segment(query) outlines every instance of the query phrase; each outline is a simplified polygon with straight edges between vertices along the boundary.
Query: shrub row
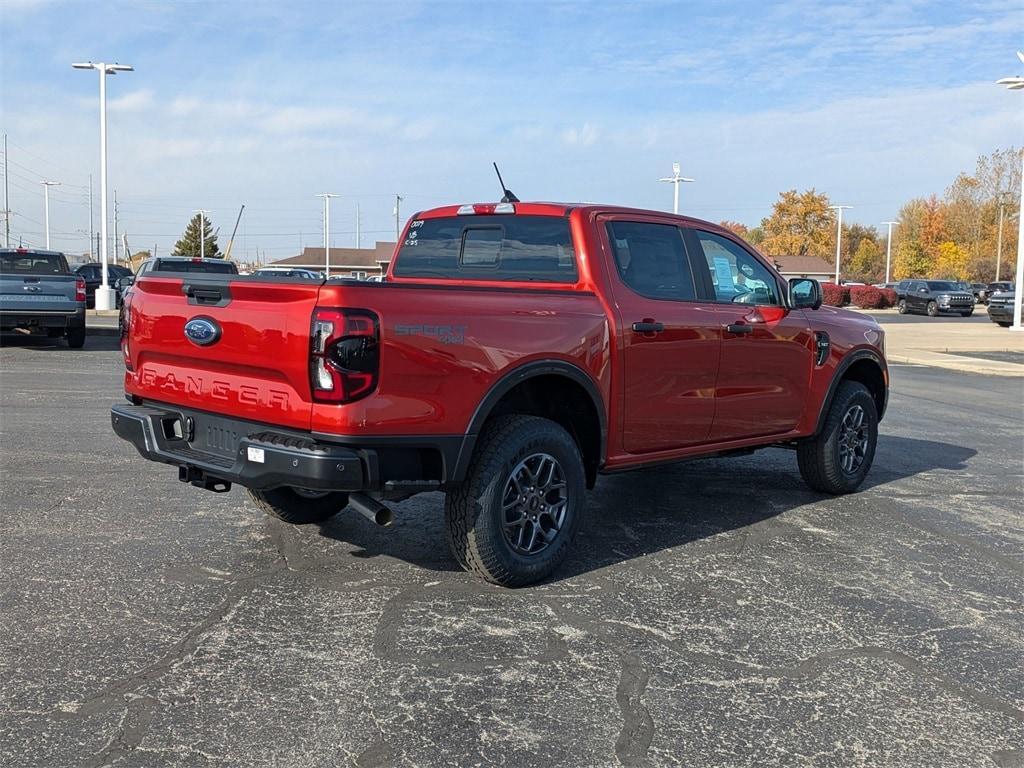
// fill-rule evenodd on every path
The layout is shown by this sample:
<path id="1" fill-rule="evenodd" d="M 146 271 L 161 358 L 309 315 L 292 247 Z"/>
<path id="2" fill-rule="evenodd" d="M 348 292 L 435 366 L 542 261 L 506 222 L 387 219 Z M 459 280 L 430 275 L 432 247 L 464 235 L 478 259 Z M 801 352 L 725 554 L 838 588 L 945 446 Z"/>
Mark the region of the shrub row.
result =
<path id="1" fill-rule="evenodd" d="M 880 289 L 873 286 L 840 286 L 833 283 L 821 283 L 823 303 L 830 306 L 840 307 L 850 305 L 865 309 L 881 309 L 895 306 L 897 299 L 896 292 L 891 289 Z"/>

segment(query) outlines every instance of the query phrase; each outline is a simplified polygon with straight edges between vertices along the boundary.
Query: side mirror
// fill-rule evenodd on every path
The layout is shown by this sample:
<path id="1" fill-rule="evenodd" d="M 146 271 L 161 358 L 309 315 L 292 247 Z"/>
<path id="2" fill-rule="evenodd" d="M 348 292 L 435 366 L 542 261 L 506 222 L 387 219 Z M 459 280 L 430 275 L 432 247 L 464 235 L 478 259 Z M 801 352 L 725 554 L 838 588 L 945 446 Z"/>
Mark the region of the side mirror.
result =
<path id="1" fill-rule="evenodd" d="M 820 285 L 817 280 L 806 278 L 791 278 L 789 282 L 789 304 L 791 308 L 805 308 L 815 310 L 822 305 L 822 295 Z"/>

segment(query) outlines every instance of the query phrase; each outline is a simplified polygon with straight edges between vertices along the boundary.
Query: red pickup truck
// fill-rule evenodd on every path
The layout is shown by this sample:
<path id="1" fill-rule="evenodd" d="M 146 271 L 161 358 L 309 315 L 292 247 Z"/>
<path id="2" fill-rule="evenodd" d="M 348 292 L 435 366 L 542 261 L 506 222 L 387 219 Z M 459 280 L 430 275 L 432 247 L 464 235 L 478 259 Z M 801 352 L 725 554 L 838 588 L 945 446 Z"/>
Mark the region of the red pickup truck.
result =
<path id="1" fill-rule="evenodd" d="M 127 404 L 112 407 L 112 429 L 149 459 L 177 466 L 181 480 L 211 491 L 227 491 L 234 482 L 246 487 L 258 506 L 289 523 L 322 522 L 348 505 L 384 525 L 392 519 L 385 502 L 428 491 L 444 491 L 447 540 L 459 564 L 494 583 L 515 587 L 542 579 L 560 564 L 583 517 L 585 495 L 599 475 L 699 457 L 738 454 L 769 446 L 795 448 L 800 472 L 810 487 L 829 494 L 852 492 L 871 467 L 889 388 L 882 329 L 870 317 L 822 305 L 818 283 L 804 278 L 785 281 L 762 256 L 729 231 L 708 222 L 651 211 L 590 204 L 516 203 L 446 206 L 416 214 L 408 223 L 384 281 L 255 278 L 235 275 L 153 274 L 139 278 L 126 302 L 122 344 Z"/>

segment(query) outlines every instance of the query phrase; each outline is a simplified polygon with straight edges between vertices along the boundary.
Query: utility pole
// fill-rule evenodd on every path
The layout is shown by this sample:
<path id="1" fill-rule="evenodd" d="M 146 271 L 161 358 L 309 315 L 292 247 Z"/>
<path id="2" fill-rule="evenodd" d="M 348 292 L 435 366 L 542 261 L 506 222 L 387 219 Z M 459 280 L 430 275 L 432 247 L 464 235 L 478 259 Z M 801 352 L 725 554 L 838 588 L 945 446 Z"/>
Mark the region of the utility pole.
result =
<path id="1" fill-rule="evenodd" d="M 44 180 L 40 182 L 44 189 L 44 214 L 45 236 L 45 246 L 46 250 L 50 250 L 51 245 L 50 240 L 49 211 L 49 186 L 59 186 L 61 182 Z"/>
<path id="2" fill-rule="evenodd" d="M 361 246 L 361 224 L 360 207 L 358 203 L 356 205 L 356 247 L 358 250 Z"/>
<path id="3" fill-rule="evenodd" d="M 107 162 L 106 76 L 134 70 L 130 65 L 95 63 L 91 62 L 73 63 L 72 68 L 96 70 L 99 74 L 100 124 L 100 132 L 101 188 L 100 192 L 101 210 L 101 259 L 102 265 L 101 284 L 96 290 L 95 309 L 115 309 L 116 299 L 115 291 L 109 286 L 108 278 L 107 259 Z"/>
<path id="4" fill-rule="evenodd" d="M 93 234 L 94 230 L 93 221 L 93 193 L 92 176 L 90 173 L 89 178 L 89 237 L 90 261 L 94 261 L 97 255 L 93 251 Z"/>
<path id="5" fill-rule="evenodd" d="M 205 216 L 209 211 L 205 209 L 198 209 L 197 212 L 200 217 L 199 227 L 200 241 L 200 259 L 205 259 Z"/>
<path id="6" fill-rule="evenodd" d="M 681 167 L 679 162 L 673 162 L 672 166 L 673 170 L 673 176 L 660 178 L 660 182 L 672 183 L 674 186 L 674 194 L 673 213 L 678 215 L 679 211 L 679 189 L 681 183 L 691 183 L 696 180 L 692 178 L 682 177 L 680 174 Z"/>
<path id="7" fill-rule="evenodd" d="M 400 214 L 400 205 L 403 200 L 401 196 L 396 194 L 395 199 L 396 200 L 394 208 L 396 239 L 396 244 L 400 236 L 401 231 Z"/>
<path id="8" fill-rule="evenodd" d="M 828 207 L 837 211 L 837 232 L 836 253 L 835 276 L 835 284 L 840 285 L 840 271 L 841 249 L 842 223 L 842 211 L 853 207 L 848 205 L 833 205 Z"/>
<path id="9" fill-rule="evenodd" d="M 325 254 L 325 277 L 330 278 L 330 200 L 340 195 L 329 193 L 321 193 L 316 196 L 323 198 L 324 202 L 324 223 L 323 234 Z"/>
<path id="10" fill-rule="evenodd" d="M 117 192 L 116 188 L 113 191 L 114 228 L 114 264 L 117 265 L 119 258 L 118 216 Z"/>
<path id="11" fill-rule="evenodd" d="M 9 202 L 8 169 L 8 162 L 7 135 L 5 132 L 4 137 L 4 203 L 5 225 L 5 247 L 10 248 L 10 216 L 11 214 Z"/>
<path id="12" fill-rule="evenodd" d="M 881 222 L 888 225 L 887 244 L 886 266 L 885 275 L 885 283 L 889 283 L 890 281 L 891 254 L 892 234 L 892 230 L 894 225 L 898 224 L 898 222 L 892 221 Z"/>

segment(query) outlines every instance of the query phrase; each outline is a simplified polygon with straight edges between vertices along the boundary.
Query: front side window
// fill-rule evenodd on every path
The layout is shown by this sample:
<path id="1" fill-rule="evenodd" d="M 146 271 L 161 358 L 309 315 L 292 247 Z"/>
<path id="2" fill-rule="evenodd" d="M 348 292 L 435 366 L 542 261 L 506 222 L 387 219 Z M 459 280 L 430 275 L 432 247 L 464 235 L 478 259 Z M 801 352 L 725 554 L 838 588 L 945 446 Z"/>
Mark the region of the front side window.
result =
<path id="1" fill-rule="evenodd" d="M 535 281 L 563 283 L 575 283 L 577 279 L 576 257 L 568 222 L 565 217 L 509 214 L 493 214 L 421 219 L 413 221 L 398 252 L 393 274 L 400 277 L 449 278 L 466 280 Z"/>
<path id="2" fill-rule="evenodd" d="M 771 271 L 746 250 L 730 240 L 718 235 L 697 230 L 696 234 L 701 245 L 711 276 L 717 301 L 762 305 L 782 305 L 778 284 Z"/>
<path id="3" fill-rule="evenodd" d="M 608 236 L 619 275 L 623 282 L 637 293 L 648 298 L 676 300 L 696 300 L 696 294 L 694 281 L 684 249 L 681 233 L 677 226 L 644 222 L 614 221 L 607 225 Z"/>

